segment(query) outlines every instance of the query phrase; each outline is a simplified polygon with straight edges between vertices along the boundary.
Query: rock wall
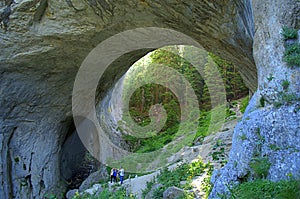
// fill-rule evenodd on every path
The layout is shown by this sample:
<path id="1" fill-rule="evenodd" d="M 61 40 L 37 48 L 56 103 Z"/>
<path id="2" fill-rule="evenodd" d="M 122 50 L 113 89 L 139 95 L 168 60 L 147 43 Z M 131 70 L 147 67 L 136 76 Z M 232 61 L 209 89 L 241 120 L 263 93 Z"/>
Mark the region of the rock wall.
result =
<path id="1" fill-rule="evenodd" d="M 0 74 L 1 92 L 0 105 L 0 173 L 0 198 L 43 198 L 46 193 L 59 195 L 67 187 L 61 177 L 60 168 L 61 147 L 72 124 L 71 101 L 72 89 L 76 73 L 86 55 L 99 43 L 110 36 L 125 30 L 140 27 L 162 27 L 174 29 L 192 37 L 200 43 L 206 50 L 211 51 L 236 64 L 249 87 L 255 92 L 257 85 L 257 75 L 252 52 L 252 46 L 254 29 L 251 0 L 201 1 L 196 0 L 180 1 L 124 0 L 111 1 L 97 0 L 4 0 L 0 2 L 1 23 L 0 36 Z M 294 1 L 269 1 L 263 2 L 261 9 L 253 0 L 257 15 L 256 19 L 259 29 L 256 30 L 257 35 L 267 36 L 263 33 L 268 27 L 268 34 L 279 37 L 278 27 L 268 25 L 274 20 L 277 25 L 284 23 L 278 21 L 283 10 L 288 20 L 290 15 L 284 9 L 280 10 L 281 4 L 292 6 Z M 122 62 L 113 63 L 105 78 L 101 80 L 105 83 L 99 90 L 100 99 L 105 94 L 133 63 L 151 49 L 143 49 L 134 56 L 129 55 L 122 58 Z M 255 57 L 259 74 L 259 86 L 263 85 L 263 77 L 269 70 L 273 70 L 274 76 L 281 75 L 275 70 L 266 67 L 257 54 Z M 266 36 L 266 43 L 272 43 L 271 51 L 281 53 L 283 49 L 281 45 L 273 43 L 270 38 Z M 256 39 L 255 49 L 265 55 L 264 59 L 270 57 L 264 51 L 264 43 Z M 270 12 L 269 16 L 265 18 L 262 7 Z M 299 88 L 296 84 L 291 84 L 291 89 L 295 90 Z M 281 68 L 281 61 L 269 66 L 277 66 Z M 273 13 L 278 13 L 274 19 L 270 18 Z M 260 25 L 257 18 L 261 20 Z M 288 75 L 292 73 L 287 70 Z"/>
<path id="2" fill-rule="evenodd" d="M 252 98 L 247 108 L 242 121 L 236 127 L 234 132 L 232 148 L 228 162 L 226 166 L 220 170 L 213 172 L 212 181 L 214 185 L 210 198 L 219 198 L 218 194 L 229 193 L 228 187 L 246 181 L 257 178 L 257 174 L 250 165 L 257 160 L 264 160 L 266 164 L 270 164 L 270 168 L 266 172 L 266 176 L 258 176 L 274 181 L 293 178 L 300 179 L 300 99 L 300 72 L 300 67 L 288 67 L 282 59 L 285 49 L 285 43 L 281 35 L 283 26 L 291 27 L 300 30 L 300 2 L 292 0 L 268 0 L 264 1 L 253 1 L 254 18 L 255 22 L 254 55 L 258 73 L 258 89 Z M 289 86 L 284 88 L 282 81 L 289 81 Z M 292 96 L 289 100 L 282 96 Z"/>

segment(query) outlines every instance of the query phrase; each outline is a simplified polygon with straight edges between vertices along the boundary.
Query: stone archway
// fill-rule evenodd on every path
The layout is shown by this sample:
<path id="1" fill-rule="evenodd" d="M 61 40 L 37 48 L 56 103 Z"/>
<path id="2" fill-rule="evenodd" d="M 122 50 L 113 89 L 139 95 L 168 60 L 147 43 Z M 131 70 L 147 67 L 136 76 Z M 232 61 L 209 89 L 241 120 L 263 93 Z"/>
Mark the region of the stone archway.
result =
<path id="1" fill-rule="evenodd" d="M 0 57 L 1 107 L 0 123 L 1 135 L 0 139 L 1 145 L 0 172 L 4 174 L 0 176 L 1 185 L 0 198 L 14 197 L 19 198 L 40 198 L 46 193 L 61 194 L 64 189 L 60 179 L 59 160 L 61 147 L 70 125 L 68 118 L 72 115 L 71 108 L 71 97 L 74 80 L 78 69 L 83 60 L 93 47 L 108 37 L 125 30 L 141 27 L 161 27 L 170 28 L 186 34 L 198 41 L 206 50 L 214 52 L 223 58 L 232 61 L 239 69 L 251 91 L 255 91 L 257 84 L 256 68 L 252 54 L 252 47 L 254 31 L 252 8 L 250 0 L 236 0 L 219 2 L 213 1 L 187 1 L 183 3 L 179 1 L 166 2 L 150 1 L 114 1 L 78 0 L 59 1 L 53 0 L 30 1 L 20 0 L 13 3 L 6 1 L 0 4 L 2 14 L 7 6 L 12 10 L 8 15 L 1 15 L 9 19 L 7 30 L 0 29 L 0 45 L 1 53 Z M 120 78 L 133 63 L 150 50 L 146 49 L 127 56 L 124 62 L 115 62 L 111 67 L 111 72 L 100 92 L 104 96 L 106 91 Z M 263 3 L 268 8 L 279 7 L 280 0 L 275 3 Z M 259 27 L 268 26 L 268 22 L 263 20 Z M 292 10 L 292 5 L 288 4 L 288 8 Z"/>

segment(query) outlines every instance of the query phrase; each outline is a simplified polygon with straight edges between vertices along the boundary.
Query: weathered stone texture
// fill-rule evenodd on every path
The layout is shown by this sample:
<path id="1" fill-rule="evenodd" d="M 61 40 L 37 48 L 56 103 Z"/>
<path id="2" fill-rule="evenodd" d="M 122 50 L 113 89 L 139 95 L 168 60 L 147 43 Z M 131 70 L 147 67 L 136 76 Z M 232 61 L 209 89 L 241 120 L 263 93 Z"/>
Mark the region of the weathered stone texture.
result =
<path id="1" fill-rule="evenodd" d="M 236 127 L 234 133 L 232 147 L 228 164 L 223 168 L 213 173 L 212 180 L 214 186 L 210 198 L 219 198 L 218 193 L 222 194 L 229 193 L 228 187 L 246 180 L 250 180 L 255 177 L 255 173 L 248 164 L 256 158 L 266 158 L 272 164 L 266 177 L 271 180 L 276 181 L 284 179 L 289 179 L 291 175 L 298 180 L 300 177 L 300 170 L 299 166 L 300 160 L 300 122 L 299 100 L 300 94 L 300 68 L 296 66 L 291 68 L 286 65 L 282 59 L 284 52 L 284 42 L 281 33 L 283 25 L 300 30 L 299 22 L 300 2 L 292 0 L 267 0 L 265 1 L 253 1 L 253 8 L 255 24 L 254 51 L 254 56 L 258 74 L 258 89 L 252 98 L 249 104 L 242 120 Z M 293 96 L 293 99 L 288 102 L 284 100 L 282 96 Z M 289 81 L 288 88 L 283 89 L 282 81 Z"/>
<path id="2" fill-rule="evenodd" d="M 206 50 L 211 51 L 232 62 L 239 68 L 248 86 L 254 91 L 257 86 L 257 79 L 256 70 L 252 53 L 252 45 L 254 30 L 251 2 L 247 0 L 228 0 L 224 1 L 202 0 L 174 1 L 130 0 L 105 1 L 87 0 L 22 0 L 8 1 L 0 1 L 1 24 L 0 35 L 0 75 L 0 91 L 1 95 L 0 102 L 0 198 L 42 198 L 45 193 L 61 194 L 66 186 L 61 177 L 60 168 L 61 149 L 72 124 L 71 97 L 74 80 L 79 67 L 86 56 L 96 45 L 110 36 L 123 31 L 139 27 L 162 27 L 174 29 L 190 36 L 199 42 Z M 294 16 L 293 11 L 289 9 L 295 1 L 262 1 L 260 6 L 254 1 L 257 25 L 255 51 L 255 57 L 259 75 L 258 82 L 262 92 L 266 88 L 264 77 L 271 72 L 277 77 L 279 82 L 283 77 L 278 71 L 282 69 L 282 62 L 278 60 L 284 48 L 279 42 L 279 26 L 288 19 Z M 103 96 L 126 71 L 132 63 L 140 58 L 151 49 L 141 49 L 134 57 L 128 56 L 123 57 L 122 62 L 114 62 L 100 91 Z M 292 82 L 291 89 L 298 90 L 299 75 L 292 79 L 292 71 L 284 69 L 288 78 Z M 268 53 L 263 53 L 264 49 L 274 54 L 271 58 Z M 270 86 L 272 90 L 279 83 Z M 291 24 L 300 24 L 297 20 Z M 265 8 L 266 16 L 262 13 Z M 270 68 L 265 67 L 270 64 Z"/>

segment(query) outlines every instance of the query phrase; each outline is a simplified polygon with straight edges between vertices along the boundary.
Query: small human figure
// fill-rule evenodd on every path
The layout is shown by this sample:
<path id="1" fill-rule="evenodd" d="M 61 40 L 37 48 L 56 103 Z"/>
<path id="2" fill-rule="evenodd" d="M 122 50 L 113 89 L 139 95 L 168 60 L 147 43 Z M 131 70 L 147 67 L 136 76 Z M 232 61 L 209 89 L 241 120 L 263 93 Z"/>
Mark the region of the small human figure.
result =
<path id="1" fill-rule="evenodd" d="M 114 179 L 114 174 L 113 176 L 115 168 L 112 168 L 110 174 L 110 180 L 112 184 L 112 180 Z"/>
<path id="2" fill-rule="evenodd" d="M 124 176 L 125 173 L 123 168 L 121 167 L 119 172 L 120 180 L 120 184 L 123 184 Z"/>
<path id="3" fill-rule="evenodd" d="M 117 176 L 118 170 L 115 168 L 114 167 L 113 174 L 114 182 L 117 182 Z"/>

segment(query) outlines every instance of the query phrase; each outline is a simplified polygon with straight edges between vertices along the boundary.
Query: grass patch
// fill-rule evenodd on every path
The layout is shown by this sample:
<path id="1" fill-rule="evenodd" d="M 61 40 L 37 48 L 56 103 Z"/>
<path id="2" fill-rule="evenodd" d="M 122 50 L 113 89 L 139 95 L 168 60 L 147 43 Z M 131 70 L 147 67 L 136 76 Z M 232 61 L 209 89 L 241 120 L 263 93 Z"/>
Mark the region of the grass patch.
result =
<path id="1" fill-rule="evenodd" d="M 240 110 L 243 114 L 245 112 L 247 105 L 248 107 L 249 101 L 249 96 L 245 96 L 247 97 L 242 98 L 240 106 Z"/>
<path id="2" fill-rule="evenodd" d="M 243 183 L 236 187 L 230 190 L 232 196 L 229 198 L 236 199 L 290 199 L 300 199 L 300 181 L 293 180 L 287 181 L 271 182 L 271 181 L 259 179 L 254 181 L 248 182 Z"/>

